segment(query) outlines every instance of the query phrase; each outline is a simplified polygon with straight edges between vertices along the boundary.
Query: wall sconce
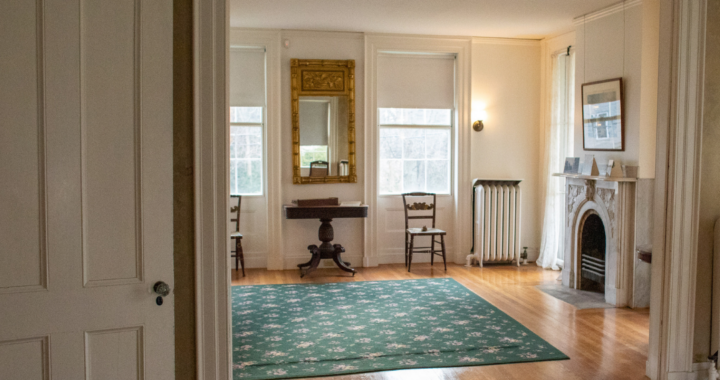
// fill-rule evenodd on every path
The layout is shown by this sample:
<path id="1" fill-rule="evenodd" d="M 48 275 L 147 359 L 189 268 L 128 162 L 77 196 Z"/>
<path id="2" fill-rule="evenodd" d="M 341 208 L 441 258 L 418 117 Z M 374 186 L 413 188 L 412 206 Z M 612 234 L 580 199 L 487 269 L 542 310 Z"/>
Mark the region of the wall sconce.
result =
<path id="1" fill-rule="evenodd" d="M 483 130 L 484 129 L 484 125 L 483 120 L 485 120 L 487 115 L 485 111 L 486 110 L 479 110 L 473 112 L 472 115 L 475 120 L 472 126 L 473 130 L 477 132 L 479 132 Z"/>
<path id="2" fill-rule="evenodd" d="M 482 120 L 478 120 L 474 122 L 472 128 L 477 132 L 483 131 L 484 125 Z"/>

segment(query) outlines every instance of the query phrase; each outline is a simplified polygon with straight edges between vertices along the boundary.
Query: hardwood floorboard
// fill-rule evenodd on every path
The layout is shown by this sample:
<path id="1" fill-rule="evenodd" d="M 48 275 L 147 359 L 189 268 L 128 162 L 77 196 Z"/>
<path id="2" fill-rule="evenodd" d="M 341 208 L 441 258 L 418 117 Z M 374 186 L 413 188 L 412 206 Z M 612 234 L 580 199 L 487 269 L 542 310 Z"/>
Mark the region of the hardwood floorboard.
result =
<path id="1" fill-rule="evenodd" d="M 644 374 L 648 348 L 649 310 L 624 308 L 580 310 L 536 289 L 536 285 L 556 282 L 559 272 L 544 270 L 532 264 L 528 266 L 493 266 L 467 268 L 461 265 L 449 264 L 447 274 L 437 264 L 433 267 L 426 263 L 414 264 L 412 273 L 408 273 L 402 264 L 381 265 L 373 268 L 357 268 L 358 272 L 354 278 L 337 269 L 319 269 L 301 280 L 298 270 L 272 271 L 261 269 L 248 269 L 244 278 L 236 271 L 232 271 L 232 286 L 244 285 L 396 280 L 451 277 L 485 299 L 569 356 L 571 360 L 469 367 L 397 370 L 322 378 L 336 380 L 446 380 L 545 379 L 552 380 L 565 379 L 632 380 L 645 379 Z"/>

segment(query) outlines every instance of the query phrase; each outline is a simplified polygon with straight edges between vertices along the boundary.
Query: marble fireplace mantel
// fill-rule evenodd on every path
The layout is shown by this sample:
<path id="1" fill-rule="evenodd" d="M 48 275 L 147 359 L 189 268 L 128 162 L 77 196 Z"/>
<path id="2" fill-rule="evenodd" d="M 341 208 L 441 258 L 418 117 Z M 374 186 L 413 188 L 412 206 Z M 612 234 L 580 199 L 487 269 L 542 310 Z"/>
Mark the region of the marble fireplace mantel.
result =
<path id="1" fill-rule="evenodd" d="M 580 252 L 581 240 L 580 231 L 586 217 L 592 214 L 597 214 L 603 222 L 606 238 L 605 275 L 605 298 L 607 303 L 620 307 L 627 306 L 633 307 L 633 266 L 635 235 L 635 204 L 636 178 L 618 178 L 575 175 L 555 175 L 566 177 L 564 264 L 562 275 L 562 284 L 571 288 L 580 289 Z"/>

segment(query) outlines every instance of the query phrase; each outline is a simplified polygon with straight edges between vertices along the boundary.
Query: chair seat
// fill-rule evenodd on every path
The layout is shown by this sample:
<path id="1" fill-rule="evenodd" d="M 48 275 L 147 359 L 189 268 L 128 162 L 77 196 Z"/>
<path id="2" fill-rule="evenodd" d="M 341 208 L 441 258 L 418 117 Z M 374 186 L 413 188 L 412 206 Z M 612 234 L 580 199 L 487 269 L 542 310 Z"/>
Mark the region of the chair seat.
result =
<path id="1" fill-rule="evenodd" d="M 428 228 L 427 231 L 422 231 L 422 228 L 407 228 L 406 232 L 412 235 L 446 235 L 446 232 L 442 230 L 434 228 Z"/>
<path id="2" fill-rule="evenodd" d="M 241 238 L 242 240 L 243 235 L 241 233 L 237 232 L 234 232 L 230 234 L 230 237 L 233 238 Z"/>

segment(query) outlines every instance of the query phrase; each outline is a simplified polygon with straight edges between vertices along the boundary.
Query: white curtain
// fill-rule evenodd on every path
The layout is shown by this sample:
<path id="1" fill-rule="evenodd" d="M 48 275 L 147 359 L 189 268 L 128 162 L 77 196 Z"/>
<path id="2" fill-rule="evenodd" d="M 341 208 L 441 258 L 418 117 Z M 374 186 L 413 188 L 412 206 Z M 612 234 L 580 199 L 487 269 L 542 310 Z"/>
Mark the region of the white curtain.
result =
<path id="1" fill-rule="evenodd" d="M 570 51 L 570 55 L 564 52 L 552 58 L 552 81 L 550 119 L 546 129 L 546 145 L 543 169 L 543 175 L 546 181 L 544 216 L 540 255 L 536 262 L 538 266 L 555 270 L 561 269 L 558 264 L 562 261 L 563 255 L 565 204 L 565 179 L 561 177 L 555 177 L 551 174 L 562 172 L 566 157 L 572 156 L 573 146 L 574 98 L 574 52 Z"/>

